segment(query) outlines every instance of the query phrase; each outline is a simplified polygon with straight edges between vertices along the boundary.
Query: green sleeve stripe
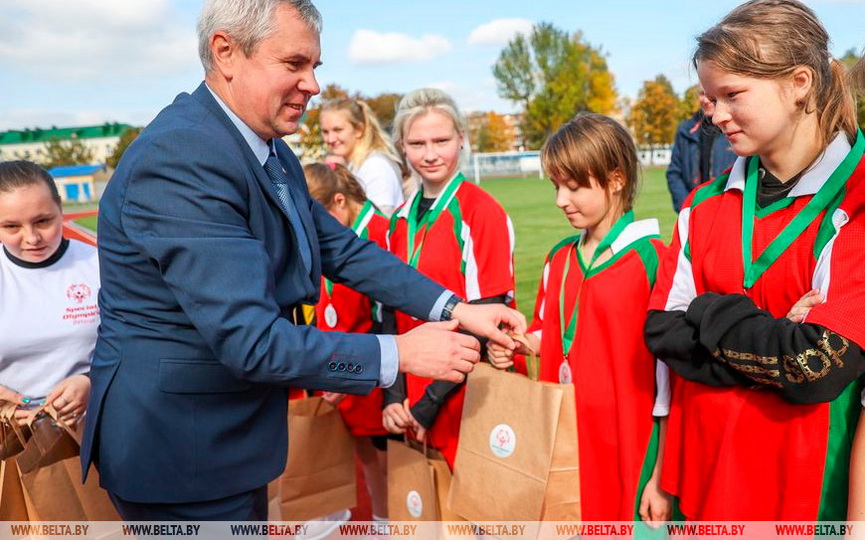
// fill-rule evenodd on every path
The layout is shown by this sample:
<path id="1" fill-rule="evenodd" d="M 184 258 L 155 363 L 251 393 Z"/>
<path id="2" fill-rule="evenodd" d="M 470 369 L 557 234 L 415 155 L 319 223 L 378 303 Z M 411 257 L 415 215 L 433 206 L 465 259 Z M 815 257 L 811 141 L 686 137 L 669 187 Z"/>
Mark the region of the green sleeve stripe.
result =
<path id="1" fill-rule="evenodd" d="M 388 236 L 392 236 L 394 233 L 397 226 L 397 224 L 400 218 L 399 219 L 398 213 L 394 213 L 391 217 L 390 220 Z"/>
<path id="2" fill-rule="evenodd" d="M 718 176 L 713 182 L 698 189 L 694 195 L 690 207 L 692 211 L 700 204 L 706 200 L 712 197 L 723 193 L 725 189 L 729 175 L 728 173 Z"/>
<path id="3" fill-rule="evenodd" d="M 643 263 L 649 284 L 649 289 L 653 288 L 656 280 L 659 263 L 658 253 L 651 242 L 647 242 L 637 247 L 637 251 Z"/>
<path id="4" fill-rule="evenodd" d="M 463 228 L 463 223 L 460 205 L 457 197 L 453 197 L 446 209 L 451 215 L 453 220 L 453 233 L 458 244 L 461 258 L 460 271 L 462 275 L 465 275 L 466 267 L 466 258 L 464 254 L 465 242 L 462 236 Z"/>
<path id="5" fill-rule="evenodd" d="M 580 237 L 578 234 L 574 236 L 566 237 L 556 244 L 550 251 L 547 257 L 548 260 L 551 261 L 556 253 L 563 248 L 573 244 L 578 241 Z"/>
<path id="6" fill-rule="evenodd" d="M 823 479 L 823 484 L 820 505 L 817 517 L 817 521 L 845 521 L 847 517 L 849 474 L 850 459 L 853 441 L 861 410 L 860 396 L 863 388 L 863 378 L 861 378 L 848 385 L 841 395 L 829 404 L 830 410 L 829 430 Z"/>
<path id="7" fill-rule="evenodd" d="M 842 189 L 826 209 L 817 233 L 814 245 L 814 258 L 818 259 L 823 250 L 828 243 L 836 234 L 835 226 L 832 222 L 832 217 L 844 199 L 846 194 L 846 187 Z"/>

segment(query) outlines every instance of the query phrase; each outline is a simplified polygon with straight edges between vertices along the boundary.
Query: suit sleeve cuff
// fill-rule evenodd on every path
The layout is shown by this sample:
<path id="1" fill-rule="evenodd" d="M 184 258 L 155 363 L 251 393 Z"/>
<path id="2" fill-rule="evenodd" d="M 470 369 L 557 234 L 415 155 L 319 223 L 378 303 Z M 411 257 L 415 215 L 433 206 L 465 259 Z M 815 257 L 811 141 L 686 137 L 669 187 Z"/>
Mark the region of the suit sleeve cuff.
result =
<path id="1" fill-rule="evenodd" d="M 379 386 L 385 388 L 390 387 L 395 381 L 398 373 L 399 363 L 398 351 L 395 337 L 391 335 L 377 335 L 379 342 L 381 354 L 379 382 Z"/>
<path id="2" fill-rule="evenodd" d="M 429 314 L 428 320 L 434 322 L 441 321 L 445 305 L 450 298 L 456 294 L 446 289 L 435 302 Z"/>

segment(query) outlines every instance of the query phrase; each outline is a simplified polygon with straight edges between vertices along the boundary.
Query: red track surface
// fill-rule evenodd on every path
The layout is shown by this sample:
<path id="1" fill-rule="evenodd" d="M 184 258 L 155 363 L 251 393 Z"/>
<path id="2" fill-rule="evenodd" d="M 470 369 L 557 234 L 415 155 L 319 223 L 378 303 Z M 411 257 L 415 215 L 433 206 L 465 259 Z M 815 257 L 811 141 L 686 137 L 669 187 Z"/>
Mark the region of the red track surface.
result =
<path id="1" fill-rule="evenodd" d="M 89 230 L 74 223 L 75 220 L 85 217 L 91 217 L 99 214 L 96 209 L 91 211 L 70 213 L 64 213 L 64 222 L 63 226 L 64 232 L 64 237 L 81 241 L 95 246 L 97 242 L 96 234 Z"/>

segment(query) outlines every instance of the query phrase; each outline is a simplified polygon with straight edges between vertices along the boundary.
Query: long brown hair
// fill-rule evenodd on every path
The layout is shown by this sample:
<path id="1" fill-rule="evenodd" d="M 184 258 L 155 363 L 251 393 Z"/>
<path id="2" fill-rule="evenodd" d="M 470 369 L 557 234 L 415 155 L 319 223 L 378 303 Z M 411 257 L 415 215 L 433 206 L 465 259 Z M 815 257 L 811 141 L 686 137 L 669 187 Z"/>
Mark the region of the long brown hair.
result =
<path id="1" fill-rule="evenodd" d="M 828 48 L 829 36 L 822 24 L 812 10 L 797 0 L 750 0 L 735 8 L 718 23 L 697 38 L 698 45 L 693 57 L 695 68 L 700 62 L 711 61 L 724 71 L 741 75 L 764 79 L 781 79 L 790 75 L 798 68 L 804 66 L 812 71 L 813 83 L 809 96 L 797 105 L 807 114 L 816 113 L 822 146 L 826 147 L 838 131 L 846 133 L 851 143 L 857 131 L 856 114 L 852 92 L 847 83 L 846 69 L 841 62 L 831 57 Z"/>
<path id="2" fill-rule="evenodd" d="M 334 197 L 338 194 L 342 194 L 349 200 L 362 205 L 366 202 L 367 198 L 363 188 L 351 172 L 344 166 L 337 164 L 314 163 L 306 165 L 303 169 L 311 196 L 328 209 L 333 205 Z"/>

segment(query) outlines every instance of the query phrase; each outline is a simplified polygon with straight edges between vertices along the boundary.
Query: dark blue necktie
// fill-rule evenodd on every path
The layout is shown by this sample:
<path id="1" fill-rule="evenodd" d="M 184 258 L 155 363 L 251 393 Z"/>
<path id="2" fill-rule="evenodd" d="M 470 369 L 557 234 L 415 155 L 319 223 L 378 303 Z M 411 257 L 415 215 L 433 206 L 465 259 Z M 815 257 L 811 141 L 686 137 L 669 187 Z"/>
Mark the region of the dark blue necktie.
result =
<path id="1" fill-rule="evenodd" d="M 307 273 L 311 273 L 312 265 L 311 250 L 299 213 L 291 196 L 288 185 L 289 180 L 271 146 L 271 151 L 264 165 L 264 169 L 271 181 L 281 203 L 287 214 L 299 248 L 301 258 Z"/>

